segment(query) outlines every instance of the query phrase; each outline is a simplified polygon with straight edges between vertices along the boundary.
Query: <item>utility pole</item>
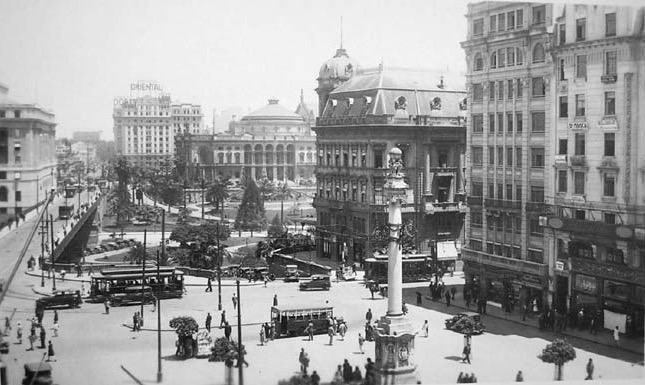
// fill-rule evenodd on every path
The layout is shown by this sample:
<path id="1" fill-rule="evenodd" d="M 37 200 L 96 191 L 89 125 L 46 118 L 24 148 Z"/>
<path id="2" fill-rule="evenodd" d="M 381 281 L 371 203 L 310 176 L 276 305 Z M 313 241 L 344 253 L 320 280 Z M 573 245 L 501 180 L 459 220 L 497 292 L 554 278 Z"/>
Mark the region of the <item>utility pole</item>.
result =
<path id="1" fill-rule="evenodd" d="M 44 266 L 45 256 L 44 258 L 45 250 L 44 252 L 45 237 L 47 225 L 47 213 L 45 213 L 44 216 L 44 222 L 42 217 L 41 219 L 41 231 L 40 229 L 41 237 L 41 254 L 40 258 L 39 263 L 41 270 L 41 287 L 44 287 L 45 282 L 44 281 Z"/>
<path id="2" fill-rule="evenodd" d="M 222 309 L 221 286 L 221 262 L 220 239 L 220 224 L 218 221 L 216 224 L 216 230 L 217 252 L 217 269 L 218 291 L 218 310 L 221 311 Z"/>
<path id="3" fill-rule="evenodd" d="M 54 215 L 50 214 L 50 223 L 51 245 L 51 265 L 50 269 L 52 269 L 53 285 L 52 290 L 54 291 L 56 290 L 55 267 L 54 252 L 55 248 L 54 239 L 53 220 L 53 216 Z"/>
<path id="4" fill-rule="evenodd" d="M 237 305 L 238 321 L 238 366 L 238 372 L 239 378 L 238 385 L 244 385 L 243 376 L 244 354 L 242 343 L 241 314 L 240 288 L 240 283 L 239 278 L 236 282 L 238 303 Z"/>
<path id="5" fill-rule="evenodd" d="M 204 217 L 204 204 L 205 186 L 205 182 L 203 177 L 202 175 L 201 184 L 201 218 L 203 221 Z"/>
<path id="6" fill-rule="evenodd" d="M 142 273 L 141 296 L 141 323 L 143 326 L 144 322 L 144 314 L 145 284 L 146 278 L 145 280 L 146 260 L 146 253 L 147 233 L 147 229 L 144 229 L 143 253 L 142 262 Z"/>
<path id="7" fill-rule="evenodd" d="M 160 265 L 159 250 L 157 250 L 156 256 L 157 270 L 156 274 L 157 288 L 158 288 L 156 302 L 157 300 L 157 319 L 158 323 L 157 328 L 157 377 L 157 383 L 162 382 L 163 375 L 162 374 L 161 348 L 161 307 L 160 309 L 161 302 L 160 298 L 161 294 L 161 286 L 162 288 L 160 277 Z M 163 251 L 163 245 L 162 248 Z"/>
<path id="8" fill-rule="evenodd" d="M 67 183 L 64 184 L 64 189 L 65 207 L 65 213 L 66 211 L 65 220 L 65 229 L 67 228 L 69 212 L 67 208 L 68 207 L 67 196 Z M 53 249 L 53 242 L 52 244 L 52 251 Z"/>

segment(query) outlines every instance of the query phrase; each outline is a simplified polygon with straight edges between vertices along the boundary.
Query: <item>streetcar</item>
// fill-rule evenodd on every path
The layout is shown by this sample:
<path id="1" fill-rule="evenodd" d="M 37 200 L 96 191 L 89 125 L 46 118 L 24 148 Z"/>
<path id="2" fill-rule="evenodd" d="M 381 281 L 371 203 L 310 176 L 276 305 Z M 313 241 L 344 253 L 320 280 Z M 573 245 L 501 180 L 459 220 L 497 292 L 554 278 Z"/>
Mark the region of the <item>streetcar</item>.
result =
<path id="1" fill-rule="evenodd" d="M 159 268 L 159 281 L 157 281 L 157 267 L 146 265 L 145 274 L 140 266 L 129 268 L 105 269 L 91 277 L 90 292 L 90 300 L 96 302 L 100 302 L 113 297 L 117 298 L 121 295 L 135 291 L 137 287 L 141 291 L 142 285 L 149 288 L 149 290 L 161 299 L 174 298 L 181 298 L 184 293 L 184 273 L 173 267 L 164 266 Z"/>

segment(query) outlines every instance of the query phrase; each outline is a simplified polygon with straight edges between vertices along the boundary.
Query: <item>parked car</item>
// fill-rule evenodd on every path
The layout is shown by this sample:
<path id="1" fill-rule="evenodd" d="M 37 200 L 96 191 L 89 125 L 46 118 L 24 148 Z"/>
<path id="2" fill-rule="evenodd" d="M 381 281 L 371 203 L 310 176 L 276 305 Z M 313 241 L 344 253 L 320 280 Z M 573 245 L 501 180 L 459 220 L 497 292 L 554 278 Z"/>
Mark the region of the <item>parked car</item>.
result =
<path id="1" fill-rule="evenodd" d="M 53 384 L 53 381 L 51 373 L 52 372 L 52 368 L 50 364 L 46 362 L 33 362 L 31 363 L 24 364 L 25 375 L 22 382 L 23 385 L 49 385 Z"/>
<path id="2" fill-rule="evenodd" d="M 292 272 L 294 273 L 287 273 L 287 274 L 284 278 L 284 282 L 299 282 L 299 274 L 296 272 Z"/>
<path id="3" fill-rule="evenodd" d="M 80 307 L 81 303 L 83 302 L 79 291 L 61 290 L 62 291 L 57 291 L 51 296 L 40 298 L 36 300 L 36 308 L 45 310 L 58 307 L 62 307 L 66 306 L 71 307 Z"/>
<path id="4" fill-rule="evenodd" d="M 329 290 L 331 285 L 330 276 L 326 275 L 312 275 L 310 281 L 301 282 L 299 286 L 299 290 Z"/>
<path id="5" fill-rule="evenodd" d="M 445 320 L 445 324 L 446 328 L 463 334 L 480 334 L 484 332 L 485 328 L 484 324 L 481 321 L 480 315 L 478 313 L 470 312 L 463 312 L 457 314 L 451 318 Z"/>

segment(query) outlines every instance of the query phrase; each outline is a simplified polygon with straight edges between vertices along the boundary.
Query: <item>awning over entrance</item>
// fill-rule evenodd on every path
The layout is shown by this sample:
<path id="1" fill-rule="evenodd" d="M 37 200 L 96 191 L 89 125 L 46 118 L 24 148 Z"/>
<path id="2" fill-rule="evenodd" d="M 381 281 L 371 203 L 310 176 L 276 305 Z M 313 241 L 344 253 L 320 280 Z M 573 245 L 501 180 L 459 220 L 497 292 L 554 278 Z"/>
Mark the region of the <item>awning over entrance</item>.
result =
<path id="1" fill-rule="evenodd" d="M 458 254 L 455 245 L 454 241 L 446 241 L 442 242 L 437 242 L 437 261 L 446 260 L 453 260 L 457 259 Z"/>

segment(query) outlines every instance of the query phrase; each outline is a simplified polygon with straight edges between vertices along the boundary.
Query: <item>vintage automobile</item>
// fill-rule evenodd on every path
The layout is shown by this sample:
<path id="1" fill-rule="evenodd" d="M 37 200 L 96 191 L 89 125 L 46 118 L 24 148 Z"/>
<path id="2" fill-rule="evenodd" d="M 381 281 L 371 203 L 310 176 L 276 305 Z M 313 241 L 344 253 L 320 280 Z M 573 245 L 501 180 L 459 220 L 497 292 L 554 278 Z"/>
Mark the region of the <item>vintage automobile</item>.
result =
<path id="1" fill-rule="evenodd" d="M 116 293 L 109 295 L 109 299 L 112 306 L 117 306 L 134 304 L 138 304 L 142 303 L 147 304 L 153 303 L 156 299 L 150 286 L 144 286 L 143 291 L 141 286 L 128 286 L 120 293 Z"/>
<path id="2" fill-rule="evenodd" d="M 447 319 L 445 323 L 446 328 L 463 334 L 482 334 L 486 328 L 482 322 L 481 324 L 480 314 L 473 312 L 463 312 L 457 314 L 451 318 Z"/>
<path id="3" fill-rule="evenodd" d="M 299 288 L 301 290 L 330 290 L 331 283 L 330 280 L 330 276 L 326 275 L 312 275 L 310 281 L 305 281 L 300 283 Z"/>
<path id="4" fill-rule="evenodd" d="M 49 385 L 53 384 L 53 381 L 51 373 L 52 372 L 52 368 L 50 364 L 46 362 L 33 362 L 31 363 L 24 364 L 25 375 L 22 382 L 23 385 Z"/>
<path id="5" fill-rule="evenodd" d="M 42 310 L 66 306 L 71 308 L 76 307 L 80 307 L 81 303 L 83 302 L 81 296 L 80 291 L 63 290 L 54 292 L 51 296 L 40 298 L 36 300 L 36 308 Z"/>

